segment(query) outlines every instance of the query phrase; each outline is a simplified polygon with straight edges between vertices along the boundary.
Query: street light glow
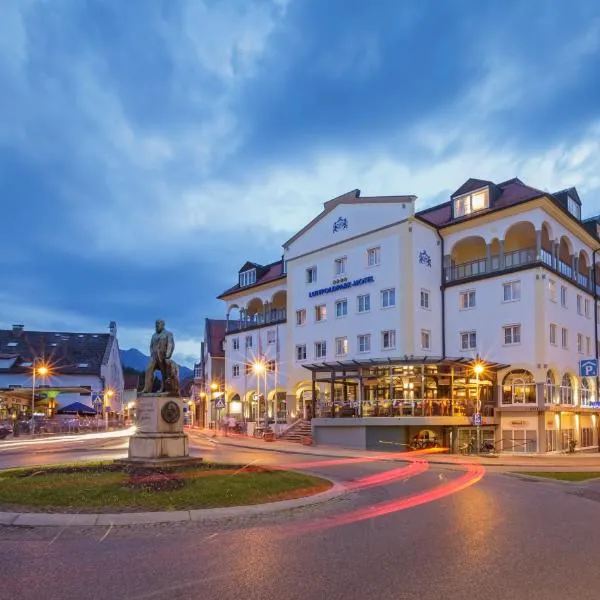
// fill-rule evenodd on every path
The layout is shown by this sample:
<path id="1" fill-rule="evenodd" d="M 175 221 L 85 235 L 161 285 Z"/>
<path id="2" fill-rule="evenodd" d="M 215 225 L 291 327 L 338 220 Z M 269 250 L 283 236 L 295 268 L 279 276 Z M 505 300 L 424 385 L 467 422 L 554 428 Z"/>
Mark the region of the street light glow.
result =
<path id="1" fill-rule="evenodd" d="M 252 367 L 253 369 L 256 374 L 260 374 L 264 372 L 265 368 L 264 364 L 261 362 L 257 361 L 253 363 Z"/>
<path id="2" fill-rule="evenodd" d="M 47 366 L 43 365 L 37 368 L 37 374 L 42 376 L 46 376 L 49 372 L 49 368 Z"/>
<path id="3" fill-rule="evenodd" d="M 212 382 L 210 387 L 211 387 L 212 390 L 215 391 L 217 390 L 219 386 L 218 383 L 214 382 Z"/>
<path id="4" fill-rule="evenodd" d="M 479 375 L 483 373 L 484 369 L 483 365 L 479 363 L 474 366 L 474 370 L 475 374 Z"/>

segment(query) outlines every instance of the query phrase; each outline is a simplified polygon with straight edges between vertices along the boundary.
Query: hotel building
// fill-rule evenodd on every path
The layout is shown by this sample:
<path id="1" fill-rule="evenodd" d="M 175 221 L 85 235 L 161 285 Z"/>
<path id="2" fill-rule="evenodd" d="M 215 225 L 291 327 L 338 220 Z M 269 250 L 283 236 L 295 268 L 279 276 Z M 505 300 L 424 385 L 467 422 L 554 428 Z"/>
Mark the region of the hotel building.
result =
<path id="1" fill-rule="evenodd" d="M 600 284 L 598 218 L 581 220 L 581 201 L 574 188 L 550 194 L 514 179 L 500 183 L 469 178 L 444 204 L 416 212 L 414 196 L 362 197 L 358 189 L 325 203 L 323 211 L 284 244 L 283 259 L 266 267 L 248 262 L 239 271 L 237 284 L 219 296 L 226 302 L 225 381 L 226 399 L 245 418 L 252 422 L 266 413 L 280 421 L 311 419 L 314 441 L 368 449 L 405 450 L 423 435 L 457 451 L 474 437 L 478 420 L 481 436 L 503 452 L 560 452 L 575 440 L 579 449 L 598 446 L 599 406 L 597 399 L 598 312 Z"/>

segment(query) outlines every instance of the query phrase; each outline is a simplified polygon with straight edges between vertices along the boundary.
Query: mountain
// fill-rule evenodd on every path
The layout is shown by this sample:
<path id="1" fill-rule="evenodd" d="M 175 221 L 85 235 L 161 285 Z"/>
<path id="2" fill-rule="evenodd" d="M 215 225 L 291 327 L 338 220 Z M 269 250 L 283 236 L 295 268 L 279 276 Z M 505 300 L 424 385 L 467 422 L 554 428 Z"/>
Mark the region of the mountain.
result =
<path id="1" fill-rule="evenodd" d="M 141 372 L 145 371 L 150 358 L 135 348 L 132 348 L 127 350 L 120 350 L 121 362 L 124 367 L 129 367 Z M 179 365 L 179 375 L 180 381 L 184 380 L 185 378 L 193 376 L 193 370 L 183 365 Z"/>

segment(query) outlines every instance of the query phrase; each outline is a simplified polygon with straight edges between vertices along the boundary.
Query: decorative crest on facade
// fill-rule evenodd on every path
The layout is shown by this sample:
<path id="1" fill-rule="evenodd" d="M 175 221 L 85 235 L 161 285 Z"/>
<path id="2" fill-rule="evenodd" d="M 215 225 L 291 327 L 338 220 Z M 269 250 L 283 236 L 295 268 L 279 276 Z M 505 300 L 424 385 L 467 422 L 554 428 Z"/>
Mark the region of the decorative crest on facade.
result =
<path id="1" fill-rule="evenodd" d="M 348 223 L 346 218 L 341 216 L 334 222 L 333 227 L 333 233 L 335 233 L 344 229 L 348 229 Z"/>
<path id="2" fill-rule="evenodd" d="M 432 267 L 431 258 L 425 250 L 422 250 L 419 254 L 418 259 L 420 264 L 423 264 L 429 267 Z"/>

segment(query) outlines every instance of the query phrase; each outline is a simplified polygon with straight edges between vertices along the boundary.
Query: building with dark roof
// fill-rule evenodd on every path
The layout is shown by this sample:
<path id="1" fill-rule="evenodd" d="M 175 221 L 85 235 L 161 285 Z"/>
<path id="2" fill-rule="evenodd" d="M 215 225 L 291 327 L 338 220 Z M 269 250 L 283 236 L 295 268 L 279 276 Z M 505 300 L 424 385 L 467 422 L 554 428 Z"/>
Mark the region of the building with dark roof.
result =
<path id="1" fill-rule="evenodd" d="M 52 331 L 29 331 L 22 325 L 15 325 L 9 330 L 0 330 L 0 410 L 5 414 L 10 411 L 31 412 L 31 390 L 33 383 L 33 369 L 44 365 L 48 370 L 48 374 L 36 376 L 36 411 L 46 414 L 54 412 L 73 402 L 80 402 L 91 407 L 95 407 L 103 412 L 120 412 L 123 398 L 124 382 L 118 344 L 116 323 L 111 322 L 107 333 L 56 332 Z"/>
<path id="2" fill-rule="evenodd" d="M 470 177 L 442 204 L 416 211 L 414 195 L 363 197 L 357 189 L 326 202 L 320 214 L 283 244 L 283 259 L 264 266 L 249 261 L 239 269 L 237 283 L 218 296 L 226 304 L 225 363 L 226 409 L 256 423 L 266 410 L 270 417 L 311 418 L 315 441 L 367 448 L 408 447 L 425 432 L 455 450 L 468 446 L 477 434 L 505 453 L 565 451 L 574 440 L 584 448 L 598 447 L 600 435 L 600 403 L 598 379 L 600 292 L 600 217 L 582 218 L 582 200 L 574 187 L 551 192 L 513 178 L 500 183 Z"/>

